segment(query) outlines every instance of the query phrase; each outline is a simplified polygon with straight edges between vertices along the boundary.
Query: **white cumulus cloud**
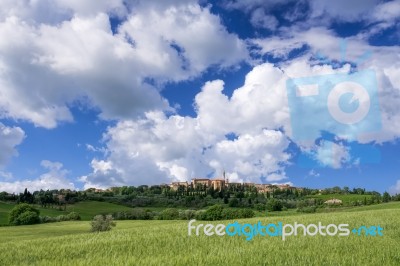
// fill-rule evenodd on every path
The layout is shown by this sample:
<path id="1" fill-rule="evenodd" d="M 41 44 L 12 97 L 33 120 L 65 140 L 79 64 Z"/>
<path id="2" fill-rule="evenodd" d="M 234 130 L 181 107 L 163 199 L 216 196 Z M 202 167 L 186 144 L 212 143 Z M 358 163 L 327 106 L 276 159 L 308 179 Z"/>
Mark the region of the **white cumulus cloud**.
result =
<path id="1" fill-rule="evenodd" d="M 42 127 L 53 128 L 63 121 L 69 122 L 74 120 L 69 108 L 76 101 L 86 100 L 91 106 L 100 110 L 102 119 L 121 119 L 137 117 L 150 110 L 173 110 L 159 92 L 164 82 L 177 82 L 197 76 L 211 66 L 227 69 L 248 58 L 246 45 L 234 34 L 228 32 L 222 24 L 218 16 L 212 14 L 209 9 L 192 2 L 183 2 L 178 5 L 165 3 L 162 8 L 157 6 L 140 2 L 134 4 L 130 3 L 128 8 L 120 1 L 59 1 L 49 5 L 47 10 L 36 1 L 18 1 L 19 8 L 10 8 L 11 1 L 1 2 L 6 11 L 0 13 L 0 117 L 26 120 Z M 41 14 L 49 13 L 58 8 L 64 11 L 53 14 L 59 19 L 38 20 Z M 111 31 L 110 16 L 118 16 L 122 21 L 115 31 Z"/>
<path id="2" fill-rule="evenodd" d="M 389 189 L 389 193 L 393 195 L 398 194 L 400 193 L 400 180 L 397 180 L 396 184 L 390 187 Z"/>
<path id="3" fill-rule="evenodd" d="M 28 188 L 31 192 L 40 190 L 57 189 L 76 189 L 74 184 L 67 178 L 68 171 L 62 167 L 64 165 L 58 162 L 53 162 L 46 160 L 41 161 L 41 166 L 47 171 L 35 179 L 29 179 L 14 181 L 0 182 L 0 191 L 6 191 L 10 193 L 18 193 L 23 192 L 25 188 Z"/>
<path id="4" fill-rule="evenodd" d="M 255 67 L 247 76 L 243 86 L 235 90 L 230 98 L 223 93 L 223 82 L 219 80 L 207 82 L 195 98 L 196 117 L 174 115 L 168 116 L 161 112 L 148 112 L 143 119 L 121 121 L 115 126 L 108 129 L 104 137 L 107 152 L 106 158 L 92 161 L 93 172 L 80 179 L 86 183 L 85 187 L 95 186 L 106 187 L 112 184 L 157 184 L 174 180 L 189 180 L 190 178 L 221 175 L 225 170 L 228 177 L 233 181 L 262 182 L 262 179 L 276 182 L 287 178 L 283 167 L 291 157 L 286 151 L 290 142 L 282 130 L 277 129 L 288 127 L 288 112 L 284 88 L 285 80 L 283 72 L 268 63 Z M 105 170 L 98 165 L 109 165 L 110 169 Z"/>
<path id="5" fill-rule="evenodd" d="M 13 156 L 17 156 L 18 154 L 16 147 L 17 146 L 22 143 L 22 142 L 25 137 L 25 132 L 19 127 L 10 127 L 3 125 L 5 124 L 0 123 L 0 169 L 6 165 Z M 9 178 L 9 174 L 6 174 L 3 172 L 2 176 L 8 176 Z"/>

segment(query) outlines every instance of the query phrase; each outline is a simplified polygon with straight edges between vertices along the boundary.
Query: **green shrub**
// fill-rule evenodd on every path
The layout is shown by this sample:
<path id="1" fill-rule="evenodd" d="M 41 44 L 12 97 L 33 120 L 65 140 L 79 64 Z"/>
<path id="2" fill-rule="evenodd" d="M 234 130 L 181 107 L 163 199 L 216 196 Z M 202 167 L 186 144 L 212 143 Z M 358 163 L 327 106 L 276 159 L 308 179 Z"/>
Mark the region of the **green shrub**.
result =
<path id="1" fill-rule="evenodd" d="M 94 232 L 98 232 L 107 231 L 111 230 L 112 227 L 116 226 L 116 224 L 113 220 L 113 217 L 110 215 L 105 215 L 107 216 L 101 215 L 96 215 L 91 222 L 91 231 Z"/>
<path id="2" fill-rule="evenodd" d="M 254 206 L 256 210 L 262 212 L 266 210 L 266 205 L 261 203 L 257 203 L 259 204 L 255 204 L 255 206 Z"/>
<path id="3" fill-rule="evenodd" d="M 269 211 L 281 211 L 283 207 L 283 205 L 281 201 L 275 199 L 271 199 L 267 202 L 266 207 L 266 209 Z"/>
<path id="4" fill-rule="evenodd" d="M 305 207 L 299 208 L 298 207 L 297 212 L 310 213 L 315 213 L 317 208 L 316 206 L 309 206 Z"/>
<path id="5" fill-rule="evenodd" d="M 76 221 L 81 220 L 81 218 L 79 214 L 75 212 L 72 212 L 67 215 L 68 220 Z"/>
<path id="6" fill-rule="evenodd" d="M 225 219 L 230 220 L 228 219 L 233 219 L 237 218 L 238 214 L 238 210 L 232 209 L 226 209 L 224 208 L 222 212 L 222 218 Z"/>
<path id="7" fill-rule="evenodd" d="M 9 223 L 12 225 L 24 225 L 31 224 L 40 223 L 40 219 L 39 216 L 40 212 L 36 209 L 28 204 L 24 203 L 23 204 L 19 204 L 12 209 L 9 215 Z"/>
<path id="8" fill-rule="evenodd" d="M 135 208 L 131 213 L 132 217 L 136 218 L 136 220 L 149 220 L 153 219 L 156 213 L 150 210 L 144 210 L 140 208 Z"/>
<path id="9" fill-rule="evenodd" d="M 115 220 L 150 220 L 154 218 L 156 214 L 156 213 L 150 210 L 145 210 L 141 208 L 135 208 L 131 211 L 122 211 L 113 213 L 112 215 Z"/>
<path id="10" fill-rule="evenodd" d="M 40 223 L 49 223 L 58 221 L 56 219 L 56 217 L 42 216 L 40 218 Z"/>
<path id="11" fill-rule="evenodd" d="M 67 216 L 68 215 L 60 215 L 56 217 L 57 221 L 61 222 L 64 221 L 68 221 L 69 220 Z"/>
<path id="12" fill-rule="evenodd" d="M 164 220 L 174 220 L 179 219 L 179 211 L 177 209 L 173 208 L 167 208 L 162 211 L 159 217 L 159 219 Z"/>
<path id="13" fill-rule="evenodd" d="M 206 211 L 204 210 L 200 210 L 195 212 L 195 217 L 193 217 L 197 220 L 207 220 L 205 219 L 206 217 L 206 213 L 205 215 Z"/>
<path id="14" fill-rule="evenodd" d="M 255 216 L 255 214 L 253 210 L 249 209 L 233 209 L 225 208 L 220 205 L 215 205 L 205 211 L 204 210 L 198 211 L 196 213 L 194 218 L 197 220 L 213 220 L 211 221 L 220 220 L 224 220 L 246 218 L 250 218 Z"/>
<path id="15" fill-rule="evenodd" d="M 29 225 L 36 224 L 40 223 L 40 219 L 38 214 L 36 212 L 32 211 L 27 211 L 20 214 L 17 219 L 17 225 Z"/>
<path id="16" fill-rule="evenodd" d="M 239 217 L 236 218 L 251 218 L 255 216 L 255 214 L 253 210 L 249 209 L 240 209 L 238 215 L 239 213 Z"/>
<path id="17" fill-rule="evenodd" d="M 183 220 L 190 220 L 195 218 L 196 212 L 195 210 L 183 210 L 185 211 L 180 211 L 179 214 L 179 218 Z"/>
<path id="18" fill-rule="evenodd" d="M 40 217 L 40 223 L 48 223 L 55 222 L 70 221 L 74 221 L 81 220 L 81 218 L 78 213 L 74 212 L 72 212 L 67 215 L 60 215 L 56 217 L 52 217 L 46 216 Z"/>
<path id="19" fill-rule="evenodd" d="M 128 220 L 128 212 L 126 211 L 121 211 L 119 212 L 114 212 L 112 215 L 115 220 Z"/>
<path id="20" fill-rule="evenodd" d="M 234 198 L 230 199 L 228 206 L 229 204 L 229 207 L 238 207 L 239 203 L 238 199 L 237 198 Z"/>
<path id="21" fill-rule="evenodd" d="M 205 220 L 215 221 L 216 220 L 221 220 L 222 218 L 223 206 L 219 205 L 213 205 L 215 206 L 211 206 L 210 208 L 206 210 L 204 214 L 205 216 Z"/>

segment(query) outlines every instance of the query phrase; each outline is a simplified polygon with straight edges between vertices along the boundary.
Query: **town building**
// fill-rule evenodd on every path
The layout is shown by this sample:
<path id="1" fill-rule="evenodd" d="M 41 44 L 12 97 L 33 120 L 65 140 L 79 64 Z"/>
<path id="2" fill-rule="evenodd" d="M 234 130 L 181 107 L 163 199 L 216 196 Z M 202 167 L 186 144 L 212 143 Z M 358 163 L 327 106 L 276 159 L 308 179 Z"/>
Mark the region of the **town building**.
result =
<path id="1" fill-rule="evenodd" d="M 196 179 L 192 179 L 191 183 L 194 189 L 201 187 L 205 187 L 207 188 L 211 186 L 211 180 L 207 178 L 194 178 Z"/>
<path id="2" fill-rule="evenodd" d="M 172 182 L 170 186 L 172 190 L 178 190 L 179 187 L 182 187 L 187 188 L 189 186 L 188 182 L 184 181 L 186 182 Z"/>
<path id="3" fill-rule="evenodd" d="M 223 189 L 226 185 L 226 180 L 223 178 L 218 178 L 211 180 L 211 186 L 212 186 L 214 190 L 219 191 Z"/>
<path id="4" fill-rule="evenodd" d="M 231 182 L 226 178 L 224 172 L 223 177 L 213 179 L 205 178 L 196 178 L 192 179 L 190 183 L 186 182 L 173 182 L 169 185 L 171 189 L 176 191 L 179 187 L 188 188 L 190 187 L 194 189 L 212 188 L 217 191 L 221 191 L 223 188 L 227 188 L 238 187 L 243 186 L 248 188 L 255 187 L 258 193 L 264 193 L 271 192 L 277 189 L 284 190 L 290 190 L 294 189 L 298 190 L 302 190 L 302 188 L 293 187 L 288 184 L 281 184 L 277 185 L 269 184 L 242 183 L 235 182 Z"/>

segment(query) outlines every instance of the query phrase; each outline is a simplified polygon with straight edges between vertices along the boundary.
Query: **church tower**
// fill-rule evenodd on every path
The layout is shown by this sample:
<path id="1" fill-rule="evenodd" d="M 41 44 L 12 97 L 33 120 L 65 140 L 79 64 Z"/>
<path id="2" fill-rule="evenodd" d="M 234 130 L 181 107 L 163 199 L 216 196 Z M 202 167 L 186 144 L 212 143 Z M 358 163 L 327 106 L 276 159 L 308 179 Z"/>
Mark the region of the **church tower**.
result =
<path id="1" fill-rule="evenodd" d="M 227 186 L 229 181 L 226 177 L 226 173 L 224 169 L 223 174 L 223 178 L 225 182 L 225 186 Z"/>

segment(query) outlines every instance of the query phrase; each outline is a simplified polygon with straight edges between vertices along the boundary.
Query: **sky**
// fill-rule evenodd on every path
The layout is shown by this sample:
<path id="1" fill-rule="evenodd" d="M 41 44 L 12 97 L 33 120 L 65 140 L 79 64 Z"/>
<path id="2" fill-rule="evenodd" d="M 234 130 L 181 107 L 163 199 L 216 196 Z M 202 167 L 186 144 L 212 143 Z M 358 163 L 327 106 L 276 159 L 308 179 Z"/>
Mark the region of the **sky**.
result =
<path id="1" fill-rule="evenodd" d="M 361 0 L 357 1 L 230 0 L 216 1 L 169 0 L 163 1 L 114 0 L 1 0 L 0 5 L 0 191 L 15 192 L 66 188 L 79 190 L 129 185 L 152 185 L 203 177 L 219 177 L 225 172 L 230 182 L 287 183 L 300 187 L 321 188 L 337 186 L 360 187 L 381 192 L 400 193 L 399 157 L 400 117 L 400 1 Z"/>

